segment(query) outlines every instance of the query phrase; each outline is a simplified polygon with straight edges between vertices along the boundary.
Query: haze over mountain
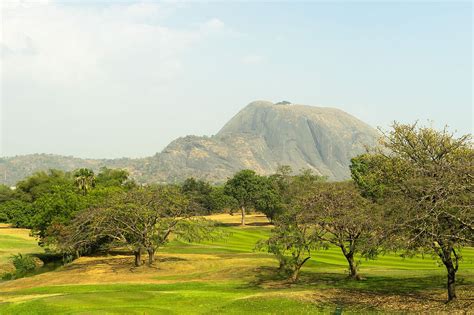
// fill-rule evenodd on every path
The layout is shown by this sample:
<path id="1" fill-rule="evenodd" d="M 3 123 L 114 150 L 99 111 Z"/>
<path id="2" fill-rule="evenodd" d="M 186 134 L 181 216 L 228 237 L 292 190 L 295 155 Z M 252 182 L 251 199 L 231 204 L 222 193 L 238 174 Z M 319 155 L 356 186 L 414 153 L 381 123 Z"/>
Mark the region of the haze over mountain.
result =
<path id="1" fill-rule="evenodd" d="M 326 176 L 333 180 L 343 180 L 349 177 L 348 166 L 351 158 L 363 152 L 366 145 L 373 145 L 378 135 L 375 129 L 343 111 L 333 108 L 289 104 L 288 102 L 274 103 L 266 101 L 256 101 L 249 104 L 224 125 L 216 135 L 209 137 L 188 136 L 179 138 L 173 141 L 161 152 L 151 157 L 135 159 L 81 159 L 72 157 L 46 154 L 36 154 L 4 158 L 0 158 L 1 183 L 11 185 L 36 171 L 52 168 L 67 170 L 85 167 L 97 170 L 103 166 L 115 168 L 126 168 L 136 180 L 143 183 L 158 182 L 179 182 L 190 176 L 216 182 L 221 182 L 238 170 L 250 168 L 261 174 L 271 174 L 281 165 L 289 165 L 296 171 L 302 169 L 312 169 L 315 173 Z"/>

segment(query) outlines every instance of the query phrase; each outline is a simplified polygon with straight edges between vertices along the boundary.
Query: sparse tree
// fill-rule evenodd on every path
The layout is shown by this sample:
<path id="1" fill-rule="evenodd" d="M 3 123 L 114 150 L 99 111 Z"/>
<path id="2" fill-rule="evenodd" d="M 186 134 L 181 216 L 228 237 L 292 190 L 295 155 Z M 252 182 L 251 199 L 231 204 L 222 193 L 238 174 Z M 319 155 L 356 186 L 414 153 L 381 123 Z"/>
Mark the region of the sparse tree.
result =
<path id="1" fill-rule="evenodd" d="M 386 216 L 392 224 L 393 239 L 391 243 L 412 252 L 430 250 L 442 261 L 447 271 L 447 283 L 448 301 L 456 299 L 455 283 L 461 257 L 459 251 L 461 246 L 474 246 L 474 188 L 473 184 L 474 172 L 474 153 L 470 135 L 455 137 L 445 129 L 439 132 L 431 128 L 394 123 L 392 130 L 384 135 L 381 141 L 381 149 L 361 156 L 353 160 L 351 169 L 353 178 L 366 195 L 383 204 L 386 209 Z"/>
<path id="2" fill-rule="evenodd" d="M 334 182 L 320 184 L 306 201 L 307 206 L 313 210 L 316 222 L 324 231 L 321 240 L 334 245 L 340 248 L 348 263 L 350 277 L 359 281 L 359 276 L 355 259 L 355 254 L 360 254 L 368 258 L 375 258 L 378 246 L 383 238 L 383 234 L 382 219 L 378 207 L 372 202 L 362 197 L 353 182 Z"/>
<path id="3" fill-rule="evenodd" d="M 320 227 L 315 224 L 314 215 L 310 209 L 299 203 L 279 216 L 275 221 L 275 226 L 272 231 L 268 240 L 257 243 L 257 249 L 264 249 L 275 255 L 279 262 L 279 270 L 285 272 L 290 278 L 292 282 L 297 282 L 300 275 L 300 271 L 303 266 L 311 257 L 311 252 L 323 246 L 321 239 L 324 232 Z"/>

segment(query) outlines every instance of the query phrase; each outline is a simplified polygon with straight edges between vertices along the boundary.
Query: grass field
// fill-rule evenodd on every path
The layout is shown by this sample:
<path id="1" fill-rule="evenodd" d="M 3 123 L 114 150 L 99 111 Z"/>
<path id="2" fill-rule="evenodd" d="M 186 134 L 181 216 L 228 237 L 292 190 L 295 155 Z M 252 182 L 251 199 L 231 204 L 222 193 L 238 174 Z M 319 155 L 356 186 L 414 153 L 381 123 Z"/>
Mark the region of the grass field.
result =
<path id="1" fill-rule="evenodd" d="M 29 230 L 25 229 L 18 229 L 12 228 L 5 224 L 0 224 L 0 274 L 1 274 L 12 269 L 12 266 L 10 262 L 10 258 L 13 254 L 24 253 L 39 253 L 44 252 L 42 248 L 38 246 L 37 241 L 29 235 Z"/>
<path id="2" fill-rule="evenodd" d="M 277 263 L 271 255 L 253 250 L 256 242 L 268 235 L 270 228 L 263 216 L 249 216 L 250 225 L 244 228 L 238 227 L 238 216 L 219 215 L 212 218 L 226 224 L 222 228 L 231 234 L 225 239 L 201 244 L 189 244 L 173 241 L 159 252 L 156 266 L 132 268 L 133 257 L 123 255 L 95 257 L 83 257 L 70 264 L 53 271 L 26 278 L 0 283 L 0 314 L 120 314 L 124 313 L 147 314 L 271 314 L 366 313 L 388 312 L 392 313 L 415 312 L 431 313 L 436 312 L 468 313 L 474 306 L 474 249 L 464 249 L 463 254 L 464 259 L 458 273 L 458 301 L 445 306 L 445 270 L 429 257 L 421 258 L 403 259 L 394 254 L 383 256 L 373 261 L 362 261 L 360 272 L 364 279 L 360 282 L 347 279 L 345 260 L 337 248 L 315 252 L 312 258 L 303 269 L 299 284 L 292 284 L 281 278 L 276 271 Z M 4 262 L 11 253 L 40 251 L 34 241 L 25 234 L 21 240 L 10 241 L 17 231 L 10 229 L 0 229 L 0 240 L 10 240 L 0 245 L 0 261 Z"/>

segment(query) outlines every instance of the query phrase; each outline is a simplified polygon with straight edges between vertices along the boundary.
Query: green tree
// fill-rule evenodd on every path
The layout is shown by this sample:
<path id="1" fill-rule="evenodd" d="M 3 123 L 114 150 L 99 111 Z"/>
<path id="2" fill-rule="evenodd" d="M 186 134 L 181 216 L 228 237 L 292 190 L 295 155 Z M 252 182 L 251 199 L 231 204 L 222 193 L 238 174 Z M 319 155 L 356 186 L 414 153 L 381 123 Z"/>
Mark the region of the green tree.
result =
<path id="1" fill-rule="evenodd" d="M 2 184 L 0 184 L 0 203 L 14 199 L 15 199 L 14 190 L 7 186 Z"/>
<path id="2" fill-rule="evenodd" d="M 212 206 L 211 198 L 211 194 L 213 190 L 211 185 L 207 181 L 197 180 L 191 177 L 184 181 L 181 187 L 182 192 L 187 195 L 193 205 L 197 207 L 198 211 L 205 214 L 209 214 L 213 211 Z"/>
<path id="3" fill-rule="evenodd" d="M 59 186 L 64 187 L 68 186 L 73 187 L 73 180 L 69 173 L 58 170 L 51 169 L 48 172 L 42 171 L 34 173 L 33 175 L 17 183 L 15 193 L 15 199 L 21 199 L 27 201 L 33 201 L 37 199 L 44 194 L 52 192 L 55 188 Z"/>
<path id="4" fill-rule="evenodd" d="M 155 186 L 151 187 L 143 187 L 116 194 L 97 207 L 89 208 L 79 213 L 69 226 L 60 243 L 61 250 L 65 252 L 87 252 L 88 248 L 99 240 L 107 239 L 110 246 L 125 246 L 134 252 L 136 266 L 141 266 L 141 255 L 144 251 L 148 253 L 148 262 L 150 266 L 154 261 L 155 253 L 158 248 L 164 246 L 168 241 L 171 234 L 178 238 L 190 241 L 196 241 L 213 237 L 213 222 L 196 217 L 187 197 L 175 186 Z"/>
<path id="5" fill-rule="evenodd" d="M 430 250 L 441 260 L 447 270 L 447 283 L 448 301 L 456 299 L 455 281 L 461 257 L 459 251 L 461 246 L 474 246 L 474 214 L 473 203 L 474 153 L 470 135 L 455 137 L 445 129 L 440 131 L 425 127 L 420 127 L 416 124 L 408 125 L 394 123 L 392 130 L 384 135 L 381 141 L 381 148 L 353 160 L 351 169 L 354 180 L 366 195 L 384 205 L 386 218 L 392 225 L 392 238 L 390 244 L 396 244 L 410 252 L 414 252 Z"/>
<path id="6" fill-rule="evenodd" d="M 325 231 L 321 239 L 340 248 L 348 263 L 350 277 L 354 279 L 360 280 L 355 259 L 355 254 L 360 254 L 367 258 L 375 258 L 379 245 L 383 238 L 383 232 L 382 217 L 378 207 L 372 202 L 362 197 L 353 182 L 333 182 L 320 184 L 314 191 L 304 202 L 306 206 L 313 210 L 316 222 L 315 223 Z"/>
<path id="7" fill-rule="evenodd" d="M 72 187 L 66 186 L 65 187 L 57 186 L 53 192 L 43 195 L 31 204 L 33 214 L 31 217 L 31 226 L 33 233 L 40 238 L 40 245 L 47 245 L 56 244 L 57 236 L 65 225 L 80 211 L 88 207 L 90 203 L 90 199 L 80 194 L 77 194 Z"/>
<path id="8" fill-rule="evenodd" d="M 94 172 L 90 169 L 83 168 L 76 170 L 74 173 L 74 177 L 75 183 L 77 187 L 82 193 L 84 195 L 86 195 L 90 189 L 92 189 L 95 185 L 95 177 Z"/>
<path id="9" fill-rule="evenodd" d="M 257 243 L 257 248 L 266 250 L 275 255 L 279 262 L 279 270 L 288 275 L 293 282 L 297 282 L 299 278 L 301 268 L 311 257 L 311 253 L 324 245 L 321 241 L 324 232 L 320 227 L 316 225 L 313 212 L 308 208 L 303 206 L 303 203 L 296 202 L 292 208 L 288 209 L 282 214 L 276 218 L 272 231 L 268 240 Z"/>
<path id="10" fill-rule="evenodd" d="M 236 200 L 232 197 L 226 194 L 225 195 L 224 186 L 213 186 L 210 194 L 209 197 L 210 208 L 212 209 L 212 212 L 223 212 L 226 210 L 233 209 L 237 208 L 237 204 Z"/>
<path id="11" fill-rule="evenodd" d="M 10 224 L 15 227 L 28 228 L 32 228 L 32 218 L 34 214 L 34 210 L 31 203 L 21 200 L 14 199 L 0 203 L 0 222 L 5 222 Z"/>
<path id="12" fill-rule="evenodd" d="M 238 172 L 231 178 L 227 181 L 224 187 L 224 193 L 232 197 L 236 200 L 237 204 L 241 211 L 241 225 L 245 227 L 245 217 L 246 213 L 250 208 L 255 206 L 257 200 L 257 196 L 262 193 L 261 191 L 264 187 L 262 177 L 258 175 L 252 170 L 243 170 Z"/>
<path id="13" fill-rule="evenodd" d="M 129 171 L 122 169 L 111 169 L 106 167 L 102 167 L 99 172 L 95 178 L 95 185 L 98 187 L 124 187 L 128 188 L 132 187 L 136 185 L 129 177 Z"/>
<path id="14" fill-rule="evenodd" d="M 255 194 L 254 199 L 254 206 L 256 210 L 261 212 L 265 214 L 268 219 L 273 222 L 277 216 L 278 216 L 283 212 L 282 195 L 282 191 L 277 188 L 271 177 L 260 176 L 258 188 Z"/>

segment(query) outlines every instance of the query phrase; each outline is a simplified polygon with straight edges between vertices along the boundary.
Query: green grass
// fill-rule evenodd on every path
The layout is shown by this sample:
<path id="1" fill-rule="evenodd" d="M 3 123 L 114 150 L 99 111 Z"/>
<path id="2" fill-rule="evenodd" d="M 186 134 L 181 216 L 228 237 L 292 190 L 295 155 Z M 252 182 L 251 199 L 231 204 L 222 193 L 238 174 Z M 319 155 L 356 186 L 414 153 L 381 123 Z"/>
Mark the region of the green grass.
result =
<path id="1" fill-rule="evenodd" d="M 11 303 L 3 306 L 1 310 L 2 314 L 8 313 L 15 314 L 28 314 L 33 313 L 37 314 L 68 313 L 96 313 L 119 314 L 127 313 L 140 314 L 149 313 L 172 314 L 219 314 L 224 312 L 229 314 L 258 313 L 304 314 L 314 312 L 315 306 L 307 302 L 302 303 L 291 299 L 278 297 L 279 298 L 259 297 L 258 290 L 244 287 L 229 283 L 217 284 L 189 283 L 180 283 L 167 285 L 95 285 L 46 287 L 16 293 L 24 294 L 59 294 L 61 295 L 35 299 L 25 303 Z"/>
<path id="2" fill-rule="evenodd" d="M 8 234 L 9 229 L 0 227 L 0 274 L 11 267 L 9 263 L 12 255 L 20 253 L 24 254 L 33 253 L 38 253 L 43 252 L 43 249 L 38 246 L 37 242 L 34 238 L 28 237 L 27 231 L 25 229 L 25 233 L 13 234 Z"/>
<path id="3" fill-rule="evenodd" d="M 162 262 L 163 266 L 177 266 L 176 273 L 165 274 L 159 268 L 150 277 L 150 281 L 170 281 L 170 283 L 152 283 L 134 284 L 130 283 L 81 285 L 50 285 L 46 282 L 41 286 L 2 292 L 0 283 L 0 314 L 121 314 L 125 313 L 136 314 L 303 314 L 332 313 L 337 309 L 344 309 L 344 312 L 375 312 L 378 308 L 368 304 L 362 308 L 348 300 L 344 300 L 337 292 L 360 294 L 381 298 L 396 294 L 408 297 L 419 297 L 420 301 L 443 291 L 445 280 L 445 269 L 429 256 L 403 259 L 397 254 L 384 255 L 375 260 L 361 262 L 360 274 L 364 277 L 363 281 L 350 281 L 346 275 L 346 262 L 339 249 L 334 247 L 315 252 L 311 259 L 303 268 L 299 284 L 288 284 L 276 271 L 276 260 L 267 253 L 254 251 L 255 242 L 268 236 L 269 229 L 265 227 L 224 227 L 229 234 L 226 239 L 198 244 L 189 244 L 174 240 L 160 251 L 160 257 L 189 254 L 202 254 L 202 259 L 195 255 L 174 261 Z M 463 259 L 458 276 L 458 286 L 462 292 L 474 289 L 474 248 L 463 249 Z M 312 292 L 323 295 L 330 291 L 332 295 L 319 301 L 311 297 Z M 433 298 L 433 305 L 445 311 L 442 301 Z M 190 271 L 183 271 L 177 267 L 195 265 L 199 267 Z M 23 245 L 16 247 L 12 242 L 2 246 L 17 249 Z M 212 256 L 208 264 L 206 260 L 205 255 Z M 50 272 L 52 279 L 56 272 Z M 128 279 L 134 279 L 131 272 Z"/>

